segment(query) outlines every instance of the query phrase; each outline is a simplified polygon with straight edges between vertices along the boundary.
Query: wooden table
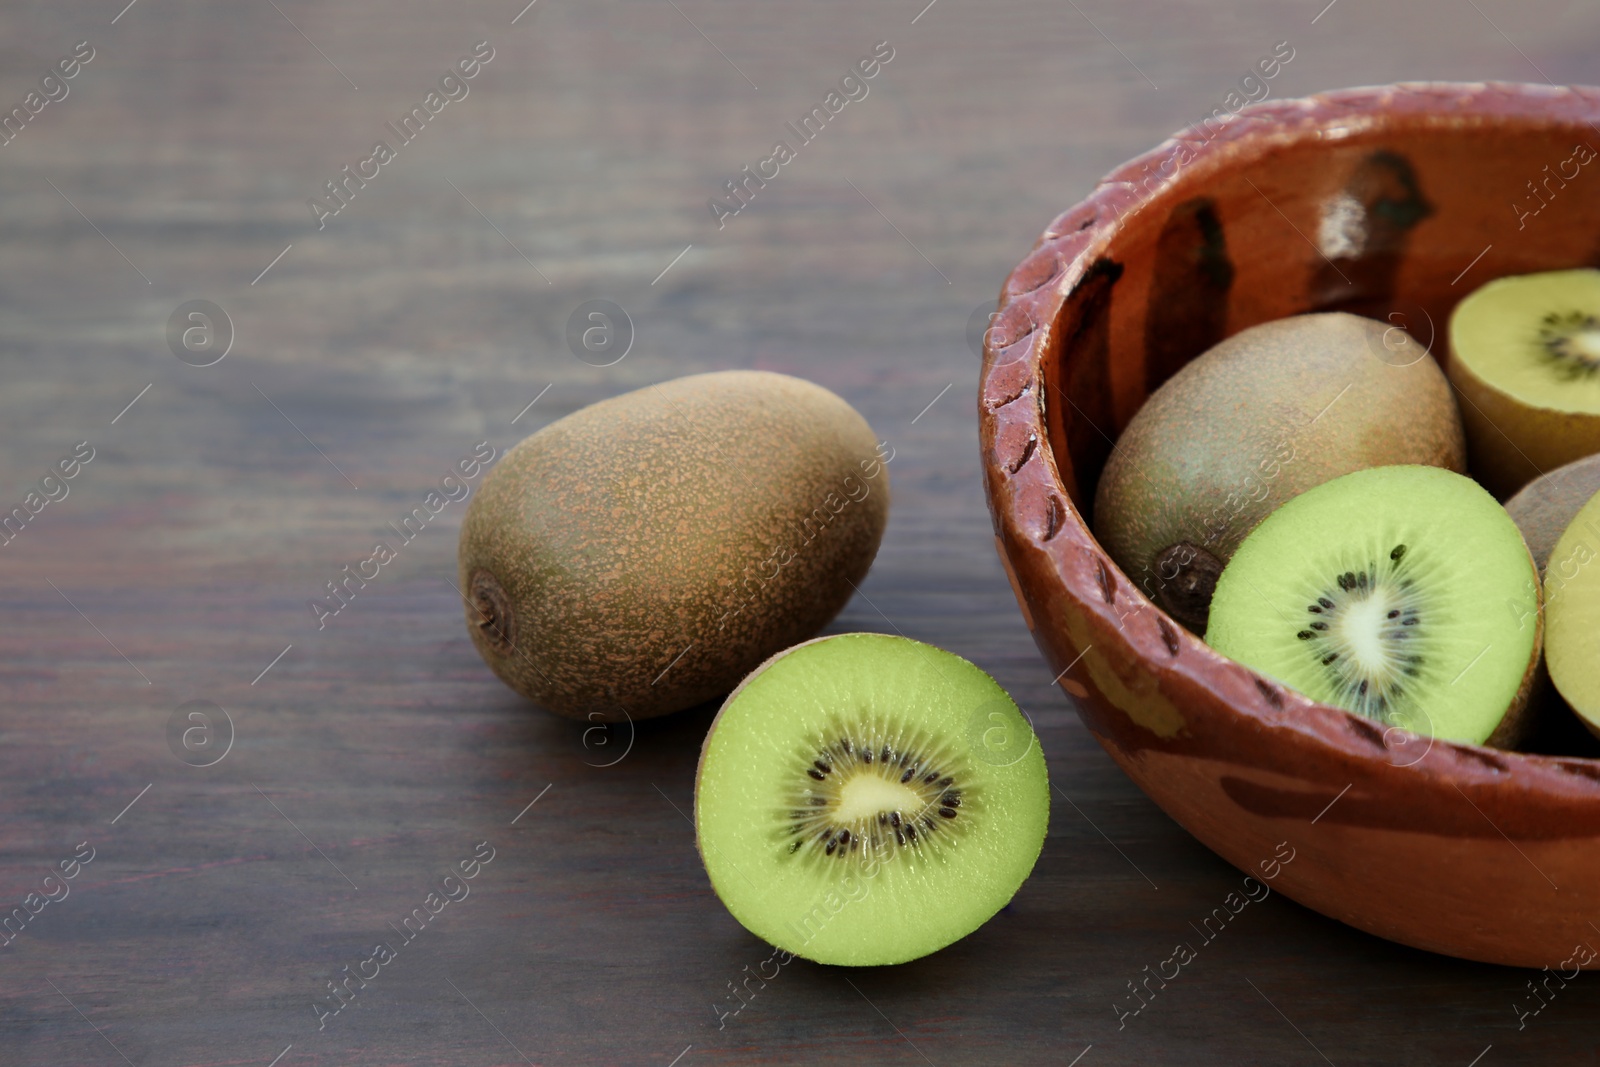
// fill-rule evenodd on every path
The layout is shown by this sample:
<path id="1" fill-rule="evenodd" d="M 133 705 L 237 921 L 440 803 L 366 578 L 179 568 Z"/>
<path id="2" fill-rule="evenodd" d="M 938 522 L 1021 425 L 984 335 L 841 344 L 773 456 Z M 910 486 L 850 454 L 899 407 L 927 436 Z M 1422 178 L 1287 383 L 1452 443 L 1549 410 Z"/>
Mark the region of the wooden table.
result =
<path id="1" fill-rule="evenodd" d="M 69 896 L 44 905 L 0 952 L 0 1062 L 9 1065 L 1594 1063 L 1600 980 L 1581 976 L 1518 1028 L 1530 974 L 1431 956 L 1364 936 L 1276 896 L 1252 905 L 1120 1030 L 1114 1005 L 1242 880 L 1136 792 L 1083 729 L 1032 646 L 993 551 L 976 446 L 969 321 L 1051 218 L 1115 164 L 1218 105 L 1257 60 L 1288 40 L 1295 56 L 1266 87 L 1276 97 L 1358 83 L 1427 78 L 1600 80 L 1591 45 L 1600 17 L 1585 5 L 713 2 L 15 4 L 0 11 L 0 107 L 27 107 L 28 92 L 79 40 L 94 51 L 0 150 L 0 511 L 20 506 L 50 468 L 82 441 L 95 451 L 0 552 L 5 577 L 0 719 L 0 907 L 65 890 L 44 880 L 78 852 Z M 503 449 L 564 413 L 618 392 L 691 372 L 749 366 L 801 375 L 826 384 L 861 410 L 894 448 L 894 515 L 864 593 L 828 629 L 895 629 L 951 649 L 989 669 L 1034 717 L 1057 789 L 1050 836 L 1032 879 L 982 931 L 935 956 L 896 968 L 848 972 L 795 962 L 734 1016 L 728 987 L 769 955 L 711 894 L 689 823 L 695 758 L 713 709 L 589 733 L 523 702 L 495 680 L 470 646 L 452 584 L 460 505 L 451 505 L 323 630 L 306 605 L 481 440 Z M 635 342 L 604 367 L 575 358 L 566 341 L 567 317 L 585 300 L 623 306 Z M 894 56 L 808 144 L 788 128 L 824 100 L 856 61 L 888 41 Z M 796 155 L 720 227 L 707 202 L 787 139 Z M 494 859 L 410 942 L 393 928 L 482 847 Z M 396 125 L 480 41 L 492 50 L 407 143 Z M 383 940 L 396 954 L 337 1016 L 314 1007 Z M 169 344 L 168 319 L 187 301 L 218 306 L 190 349 Z M 209 767 L 170 738 L 197 723 L 232 746 Z M 347 205 L 326 199 L 325 182 L 346 183 Z"/>

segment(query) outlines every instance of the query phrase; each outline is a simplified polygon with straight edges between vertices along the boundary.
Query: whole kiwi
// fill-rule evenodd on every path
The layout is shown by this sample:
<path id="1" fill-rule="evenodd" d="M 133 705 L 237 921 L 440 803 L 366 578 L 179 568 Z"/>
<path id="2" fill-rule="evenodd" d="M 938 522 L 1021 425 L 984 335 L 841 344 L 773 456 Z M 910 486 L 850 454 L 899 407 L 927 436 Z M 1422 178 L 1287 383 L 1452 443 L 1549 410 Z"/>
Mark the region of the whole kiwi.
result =
<path id="1" fill-rule="evenodd" d="M 1461 420 L 1447 380 L 1430 354 L 1397 327 L 1343 312 L 1307 314 L 1261 323 L 1224 340 L 1183 367 L 1147 399 L 1120 436 L 1098 484 L 1093 516 L 1095 534 L 1117 563 L 1151 599 L 1195 633 L 1203 633 L 1216 578 L 1245 535 L 1278 506 L 1299 493 L 1344 474 L 1377 465 L 1424 464 L 1464 472 L 1466 454 Z"/>
<path id="2" fill-rule="evenodd" d="M 689 707 L 726 692 L 768 656 L 812 636 L 845 605 L 874 558 L 887 522 L 889 491 L 885 457 L 866 421 L 844 400 L 816 384 L 769 372 L 729 371 L 681 378 L 604 400 L 557 420 L 513 447 L 485 479 L 462 522 L 458 558 L 468 631 L 484 660 L 508 686 L 561 716 L 599 721 L 649 718 Z"/>

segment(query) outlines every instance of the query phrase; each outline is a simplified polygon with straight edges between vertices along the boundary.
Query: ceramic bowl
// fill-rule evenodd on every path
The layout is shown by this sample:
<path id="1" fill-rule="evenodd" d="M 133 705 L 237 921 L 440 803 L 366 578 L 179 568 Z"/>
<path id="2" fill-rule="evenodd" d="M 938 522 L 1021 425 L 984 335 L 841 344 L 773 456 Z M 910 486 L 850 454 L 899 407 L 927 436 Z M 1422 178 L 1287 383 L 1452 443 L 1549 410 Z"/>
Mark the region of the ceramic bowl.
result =
<path id="1" fill-rule="evenodd" d="M 1006 282 L 985 346 L 979 401 L 985 481 L 999 549 L 1028 626 L 1089 729 L 1129 777 L 1166 812 L 1224 859 L 1310 908 L 1378 936 L 1451 956 L 1528 967 L 1574 965 L 1576 945 L 1600 943 L 1600 760 L 1523 754 L 1415 737 L 1308 699 L 1214 652 L 1163 612 L 1109 558 L 1090 531 L 1095 484 L 1114 441 L 1148 394 L 1187 361 L 1225 337 L 1263 321 L 1310 311 L 1349 310 L 1404 326 L 1443 362 L 1447 317 L 1458 300 L 1493 277 L 1600 262 L 1600 88 L 1428 83 L 1357 89 L 1256 106 L 1186 131 L 1110 174 L 1089 197 L 1057 218 Z"/>

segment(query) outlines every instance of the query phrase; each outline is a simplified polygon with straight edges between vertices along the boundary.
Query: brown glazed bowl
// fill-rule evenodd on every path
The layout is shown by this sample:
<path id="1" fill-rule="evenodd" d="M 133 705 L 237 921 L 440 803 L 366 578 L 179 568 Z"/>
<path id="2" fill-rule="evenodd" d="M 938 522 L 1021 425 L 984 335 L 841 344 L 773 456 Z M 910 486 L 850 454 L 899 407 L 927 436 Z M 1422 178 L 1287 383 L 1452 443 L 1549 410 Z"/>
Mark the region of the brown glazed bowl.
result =
<path id="1" fill-rule="evenodd" d="M 1115 439 L 1147 395 L 1184 363 L 1225 337 L 1262 321 L 1310 311 L 1345 309 L 1403 325 L 1445 361 L 1447 316 L 1461 297 L 1496 276 L 1600 263 L 1600 172 L 1572 174 L 1576 144 L 1600 145 L 1600 89 L 1506 84 L 1424 84 L 1357 89 L 1247 107 L 1231 120 L 1188 130 L 1110 174 L 1088 198 L 1056 219 L 1007 281 L 985 343 L 979 402 L 985 482 L 999 549 L 1029 628 L 1091 732 L 1132 780 L 1168 814 L 1226 860 L 1314 910 L 1387 939 L 1458 957 L 1525 967 L 1562 966 L 1580 943 L 1600 940 L 1600 760 L 1521 754 L 1417 738 L 1305 698 L 1216 653 L 1161 610 L 1107 556 L 1089 530 L 1096 481 Z"/>

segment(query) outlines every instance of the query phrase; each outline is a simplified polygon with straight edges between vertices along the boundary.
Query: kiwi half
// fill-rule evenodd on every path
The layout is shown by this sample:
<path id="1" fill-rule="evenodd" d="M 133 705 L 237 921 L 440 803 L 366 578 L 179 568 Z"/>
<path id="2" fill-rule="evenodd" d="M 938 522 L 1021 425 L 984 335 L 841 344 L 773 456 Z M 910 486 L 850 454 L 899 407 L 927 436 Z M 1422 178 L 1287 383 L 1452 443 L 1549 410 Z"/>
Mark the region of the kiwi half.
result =
<path id="1" fill-rule="evenodd" d="M 755 935 L 794 955 L 829 964 L 876 965 L 904 962 L 938 950 L 976 930 L 1011 899 L 1033 868 L 1046 834 L 1050 793 L 1043 756 L 1029 724 L 1000 686 L 982 670 L 951 653 L 902 637 L 862 633 L 819 638 L 778 654 L 757 669 L 727 699 L 705 739 L 694 794 L 697 842 L 713 888 L 735 918 Z"/>
<path id="2" fill-rule="evenodd" d="M 1520 739 L 1541 641 L 1540 594 L 1531 556 L 1514 522 L 1486 491 L 1466 477 L 1431 466 L 1392 466 L 1351 473 L 1309 490 L 1272 514 L 1243 542 L 1219 578 L 1205 640 L 1217 651 L 1280 680 L 1310 697 L 1414 733 L 1509 748 Z"/>
<path id="3" fill-rule="evenodd" d="M 1600 497 L 1595 497 L 1582 507 L 1561 536 L 1549 558 L 1545 573 L 1545 595 L 1548 624 L 1546 659 L 1551 679 L 1559 693 L 1593 734 L 1600 736 Z"/>
<path id="4" fill-rule="evenodd" d="M 1452 356 L 1447 372 L 1462 396 L 1462 415 L 1473 473 L 1493 492 L 1503 498 L 1543 473 L 1600 450 L 1600 270 L 1578 269 L 1513 276 L 1490 281 L 1463 300 L 1452 314 L 1449 331 Z"/>

